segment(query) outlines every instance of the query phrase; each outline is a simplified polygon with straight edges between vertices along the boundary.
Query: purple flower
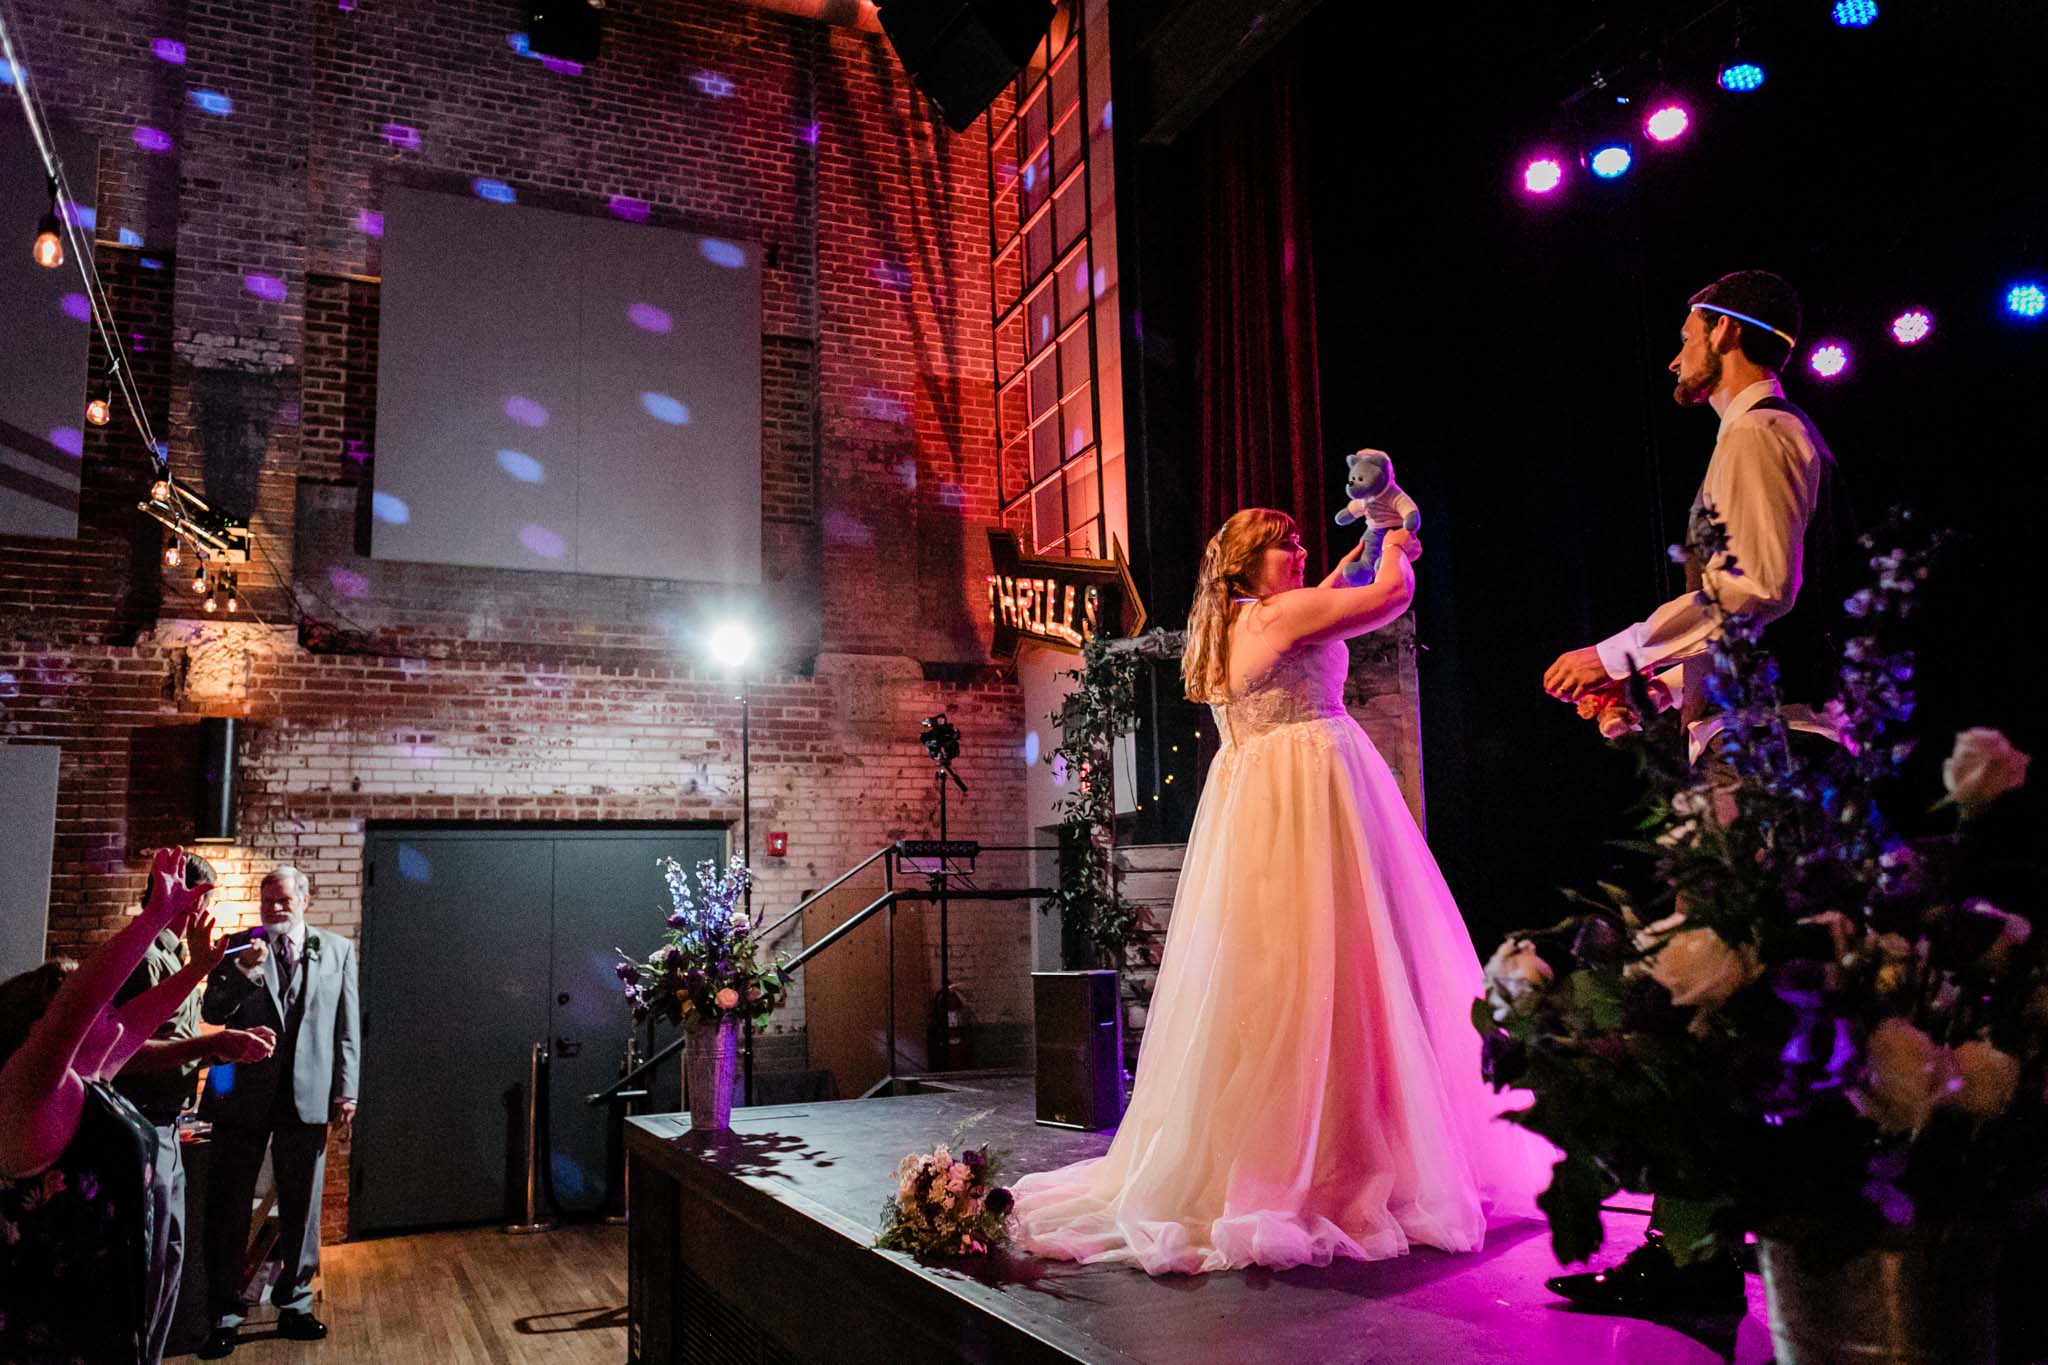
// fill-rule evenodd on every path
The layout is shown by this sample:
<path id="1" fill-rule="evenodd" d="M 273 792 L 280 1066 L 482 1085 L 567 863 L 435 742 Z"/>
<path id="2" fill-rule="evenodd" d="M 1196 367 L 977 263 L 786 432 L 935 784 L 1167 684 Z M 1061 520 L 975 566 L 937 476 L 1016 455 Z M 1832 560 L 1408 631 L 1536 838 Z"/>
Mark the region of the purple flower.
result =
<path id="1" fill-rule="evenodd" d="M 685 928 L 688 922 L 686 915 L 679 910 L 668 915 L 666 922 L 670 928 L 678 930 Z"/>
<path id="2" fill-rule="evenodd" d="M 959 1159 L 972 1170 L 978 1169 L 984 1165 L 985 1159 L 983 1154 L 979 1149 L 969 1148 L 961 1153 Z"/>
<path id="3" fill-rule="evenodd" d="M 676 971 L 680 970 L 684 959 L 682 951 L 677 945 L 671 944 L 666 949 L 663 956 L 664 965 L 667 970 Z"/>
<path id="4" fill-rule="evenodd" d="M 616 971 L 620 980 L 630 986 L 638 983 L 641 974 L 639 967 L 630 962 L 622 961 L 616 965 Z"/>
<path id="5" fill-rule="evenodd" d="M 706 982 L 706 975 L 702 969 L 693 967 L 684 973 L 683 979 L 686 987 L 694 990 L 703 986 Z"/>
<path id="6" fill-rule="evenodd" d="M 1014 1197 L 1009 1189 L 1002 1187 L 995 1187 L 989 1191 L 985 1201 L 985 1207 L 989 1213 L 1000 1217 L 1008 1214 L 1014 1206 Z"/>

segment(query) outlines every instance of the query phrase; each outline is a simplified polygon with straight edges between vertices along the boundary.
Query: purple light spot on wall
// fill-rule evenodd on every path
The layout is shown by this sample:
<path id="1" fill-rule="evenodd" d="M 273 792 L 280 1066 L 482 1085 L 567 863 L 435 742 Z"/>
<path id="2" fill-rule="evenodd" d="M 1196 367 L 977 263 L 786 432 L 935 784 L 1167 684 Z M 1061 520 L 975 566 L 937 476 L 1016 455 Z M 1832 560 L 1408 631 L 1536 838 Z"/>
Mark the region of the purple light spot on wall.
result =
<path id="1" fill-rule="evenodd" d="M 1069 448 L 1068 452 L 1069 456 L 1079 453 L 1087 445 L 1088 435 L 1087 430 L 1077 428 L 1070 433 Z"/>
<path id="2" fill-rule="evenodd" d="M 140 234 L 127 227 L 122 227 L 117 230 L 117 243 L 124 246 L 135 247 L 142 245 L 144 240 Z"/>
<path id="3" fill-rule="evenodd" d="M 798 137 L 806 144 L 812 146 L 818 145 L 821 132 L 821 123 L 816 120 L 798 129 Z"/>
<path id="4" fill-rule="evenodd" d="M 1049 313 L 1040 317 L 1039 334 L 1039 341 L 1042 345 L 1050 340 L 1053 326 L 1052 317 Z"/>
<path id="5" fill-rule="evenodd" d="M 141 354 L 147 352 L 151 349 L 145 334 L 138 332 L 131 333 L 130 348 L 133 353 Z"/>
<path id="6" fill-rule="evenodd" d="M 50 443 L 58 449 L 75 457 L 82 457 L 83 435 L 81 428 L 60 427 L 52 430 L 48 434 Z"/>
<path id="7" fill-rule="evenodd" d="M 153 271 L 162 270 L 164 263 L 161 259 L 146 256 L 138 259 L 138 265 L 144 269 Z"/>
<path id="8" fill-rule="evenodd" d="M 337 8 L 343 12 L 353 12 L 357 7 L 356 0 L 337 0 Z"/>
<path id="9" fill-rule="evenodd" d="M 336 591 L 349 598 L 361 598 L 367 594 L 369 585 L 364 576 L 351 569 L 337 566 L 329 568 L 328 575 L 330 584 Z"/>
<path id="10" fill-rule="evenodd" d="M 1102 268 L 1097 268 L 1094 273 L 1093 282 L 1093 291 L 1096 297 L 1100 297 L 1106 292 L 1107 280 L 1106 270 Z"/>
<path id="11" fill-rule="evenodd" d="M 64 295 L 60 301 L 60 307 L 66 315 L 80 322 L 88 321 L 91 316 L 90 302 L 84 294 L 72 292 Z"/>
<path id="12" fill-rule="evenodd" d="M 230 97 L 221 92 L 209 90 L 193 90 L 187 93 L 190 102 L 201 111 L 211 115 L 225 117 L 233 114 L 233 104 Z"/>
<path id="13" fill-rule="evenodd" d="M 861 404 L 864 415 L 874 419 L 899 424 L 907 419 L 907 406 L 903 400 L 892 395 L 869 389 L 861 394 Z"/>
<path id="14" fill-rule="evenodd" d="M 861 547 L 872 545 L 874 538 L 873 530 L 867 523 L 858 520 L 841 511 L 833 510 L 827 512 L 823 519 L 823 530 L 828 540 L 837 544 Z"/>
<path id="15" fill-rule="evenodd" d="M 523 546 L 535 555 L 557 561 L 563 557 L 565 546 L 560 536 L 548 528 L 537 525 L 528 525 L 521 530 L 519 538 Z"/>
<path id="16" fill-rule="evenodd" d="M 479 198 L 492 202 L 508 204 L 516 202 L 516 194 L 512 187 L 504 182 L 486 177 L 479 177 L 473 181 L 474 192 Z"/>
<path id="17" fill-rule="evenodd" d="M 1113 107 L 1112 102 L 1106 100 L 1103 106 L 1099 125 L 1106 130 L 1113 126 Z"/>
<path id="18" fill-rule="evenodd" d="M 746 251 L 736 243 L 713 238 L 704 238 L 699 241 L 699 252 L 709 261 L 722 267 L 736 269 L 746 265 Z"/>
<path id="19" fill-rule="evenodd" d="M 651 208 L 647 201 L 623 195 L 610 197 L 610 212 L 616 217 L 624 221 L 638 223 L 647 222 L 651 215 Z"/>
<path id="20" fill-rule="evenodd" d="M 908 269 L 901 262 L 883 261 L 877 263 L 873 271 L 873 276 L 883 287 L 895 292 L 907 292 L 910 287 L 910 275 Z"/>
<path id="21" fill-rule="evenodd" d="M 420 850 L 409 844 L 401 844 L 398 853 L 398 867 L 401 875 L 410 881 L 418 883 L 431 882 L 433 868 L 430 858 Z"/>
<path id="22" fill-rule="evenodd" d="M 409 522 L 410 514 L 408 505 L 401 499 L 393 495 L 379 491 L 372 494 L 372 511 L 376 519 L 394 525 L 404 525 Z"/>
<path id="23" fill-rule="evenodd" d="M 90 206 L 64 201 L 63 206 L 63 214 L 68 221 L 88 231 L 95 230 L 97 223 L 96 210 Z"/>
<path id="24" fill-rule="evenodd" d="M 1077 292 L 1083 292 L 1088 288 L 1089 276 L 1087 263 L 1085 259 L 1076 263 L 1072 287 Z"/>
<path id="25" fill-rule="evenodd" d="M 421 146 L 421 135 L 417 129 L 400 123 L 385 123 L 381 129 L 381 134 L 388 143 L 403 150 L 418 151 Z"/>
<path id="26" fill-rule="evenodd" d="M 282 301 L 286 297 L 287 288 L 284 282 L 276 277 L 266 274 L 252 272 L 244 275 L 244 285 L 247 292 L 255 297 L 274 302 Z"/>
<path id="27" fill-rule="evenodd" d="M 581 75 L 585 69 L 582 64 L 555 56 L 543 55 L 540 60 L 543 67 L 553 73 L 568 75 Z"/>
<path id="28" fill-rule="evenodd" d="M 384 216 L 381 212 L 367 209 L 363 209 L 358 212 L 356 224 L 358 230 L 368 236 L 382 238 L 384 231 Z"/>
<path id="29" fill-rule="evenodd" d="M 643 392 L 640 397 L 643 410 L 657 420 L 670 425 L 683 425 L 689 422 L 690 414 L 686 405 L 669 395 L 653 392 Z"/>
<path id="30" fill-rule="evenodd" d="M 1037 731 L 1029 731 L 1021 750 L 1021 756 L 1025 765 L 1035 765 L 1039 760 L 1042 742 Z"/>
<path id="31" fill-rule="evenodd" d="M 1023 189 L 1028 190 L 1034 188 L 1037 176 L 1037 167 L 1035 162 L 1024 165 L 1021 175 Z"/>
<path id="32" fill-rule="evenodd" d="M 942 506 L 955 509 L 964 507 L 966 499 L 965 490 L 961 486 L 949 483 L 942 483 L 939 490 L 939 501 Z"/>
<path id="33" fill-rule="evenodd" d="M 673 320 L 670 314 L 657 306 L 642 302 L 637 302 L 630 305 L 627 310 L 629 319 L 637 328 L 650 333 L 666 334 L 672 331 Z"/>
<path id="34" fill-rule="evenodd" d="M 154 153 L 165 153 L 170 151 L 173 145 L 170 135 L 162 130 L 145 125 L 136 127 L 132 135 L 134 143 L 144 151 Z"/>
<path id="35" fill-rule="evenodd" d="M 501 449 L 496 452 L 496 463 L 506 474 L 517 480 L 527 483 L 542 483 L 545 478 L 544 468 L 540 461 L 520 451 L 509 449 Z"/>
<path id="36" fill-rule="evenodd" d="M 732 81 L 721 73 L 710 70 L 701 70 L 694 73 L 689 80 L 702 93 L 713 98 L 723 99 L 729 98 L 736 93 L 736 87 Z"/>
<path id="37" fill-rule="evenodd" d="M 539 403 L 519 395 L 507 397 L 503 410 L 508 417 L 522 425 L 533 428 L 545 427 L 549 419 L 549 410 Z"/>
<path id="38" fill-rule="evenodd" d="M 370 457 L 361 438 L 345 438 L 345 457 L 358 463 L 366 462 Z"/>

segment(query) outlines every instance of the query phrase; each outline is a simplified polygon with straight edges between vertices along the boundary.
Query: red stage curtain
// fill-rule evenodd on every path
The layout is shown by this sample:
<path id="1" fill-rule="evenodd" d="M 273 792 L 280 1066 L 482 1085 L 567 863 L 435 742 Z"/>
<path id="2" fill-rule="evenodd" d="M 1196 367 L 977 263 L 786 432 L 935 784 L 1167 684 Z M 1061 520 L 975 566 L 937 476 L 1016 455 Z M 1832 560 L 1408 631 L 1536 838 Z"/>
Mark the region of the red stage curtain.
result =
<path id="1" fill-rule="evenodd" d="M 1245 77 L 1191 132 L 1198 180 L 1196 362 L 1199 503 L 1204 541 L 1232 512 L 1247 506 L 1275 507 L 1296 517 L 1309 558 L 1308 582 L 1315 583 L 1330 567 L 1329 522 L 1342 496 L 1343 467 L 1322 449 L 1308 184 L 1296 148 L 1304 145 L 1308 133 L 1297 60 L 1285 49 Z"/>

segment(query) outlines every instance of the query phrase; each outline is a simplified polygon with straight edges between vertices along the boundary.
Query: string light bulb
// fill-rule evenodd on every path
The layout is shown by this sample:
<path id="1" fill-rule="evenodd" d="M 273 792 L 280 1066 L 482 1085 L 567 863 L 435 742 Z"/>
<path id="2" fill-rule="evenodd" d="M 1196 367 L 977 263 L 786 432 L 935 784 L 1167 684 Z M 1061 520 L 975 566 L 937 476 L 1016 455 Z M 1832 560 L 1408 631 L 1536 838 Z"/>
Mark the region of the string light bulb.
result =
<path id="1" fill-rule="evenodd" d="M 166 546 L 163 553 L 163 560 L 166 567 L 175 568 L 180 564 L 182 556 L 181 540 L 174 535 Z"/>
<path id="2" fill-rule="evenodd" d="M 111 417 L 111 396 L 103 396 L 89 400 L 85 410 L 85 419 L 89 425 L 100 427 L 107 426 Z"/>
<path id="3" fill-rule="evenodd" d="M 62 267 L 66 258 L 57 214 L 58 194 L 55 178 L 49 177 L 50 209 L 39 218 L 37 234 L 33 242 L 32 257 L 39 266 L 52 269 Z"/>
<path id="4" fill-rule="evenodd" d="M 210 588 L 203 604 L 204 610 L 210 614 L 217 612 L 219 605 L 217 587 Z"/>
<path id="5" fill-rule="evenodd" d="M 195 595 L 205 592 L 207 587 L 207 577 L 203 560 L 195 562 L 191 584 L 191 589 Z"/>
<path id="6" fill-rule="evenodd" d="M 226 580 L 226 610 L 231 614 L 238 611 L 238 600 L 236 582 L 234 575 L 227 575 Z"/>
<path id="7" fill-rule="evenodd" d="M 164 504 L 170 503 L 172 496 L 172 484 L 167 478 L 159 478 L 153 482 L 150 488 L 150 497 L 153 502 Z"/>

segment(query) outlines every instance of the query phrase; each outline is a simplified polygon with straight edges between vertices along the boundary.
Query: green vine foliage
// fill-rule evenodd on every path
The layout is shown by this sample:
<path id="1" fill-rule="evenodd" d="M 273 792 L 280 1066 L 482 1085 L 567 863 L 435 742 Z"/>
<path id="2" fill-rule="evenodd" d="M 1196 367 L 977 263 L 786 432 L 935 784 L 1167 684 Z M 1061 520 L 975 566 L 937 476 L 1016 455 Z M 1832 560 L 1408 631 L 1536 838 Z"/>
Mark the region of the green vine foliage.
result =
<path id="1" fill-rule="evenodd" d="M 1082 667 L 1063 674 L 1077 684 L 1050 719 L 1058 726 L 1062 741 L 1045 759 L 1065 774 L 1066 794 L 1059 802 L 1060 883 L 1048 906 L 1057 910 L 1068 933 L 1089 942 L 1105 965 L 1120 966 L 1124 949 L 1137 930 L 1137 911 L 1121 896 L 1113 866 L 1115 803 L 1112 754 L 1116 739 L 1136 727 L 1138 682 L 1150 667 L 1179 657 L 1183 643 L 1179 634 L 1161 629 L 1134 639 L 1097 639 L 1082 647 Z"/>

